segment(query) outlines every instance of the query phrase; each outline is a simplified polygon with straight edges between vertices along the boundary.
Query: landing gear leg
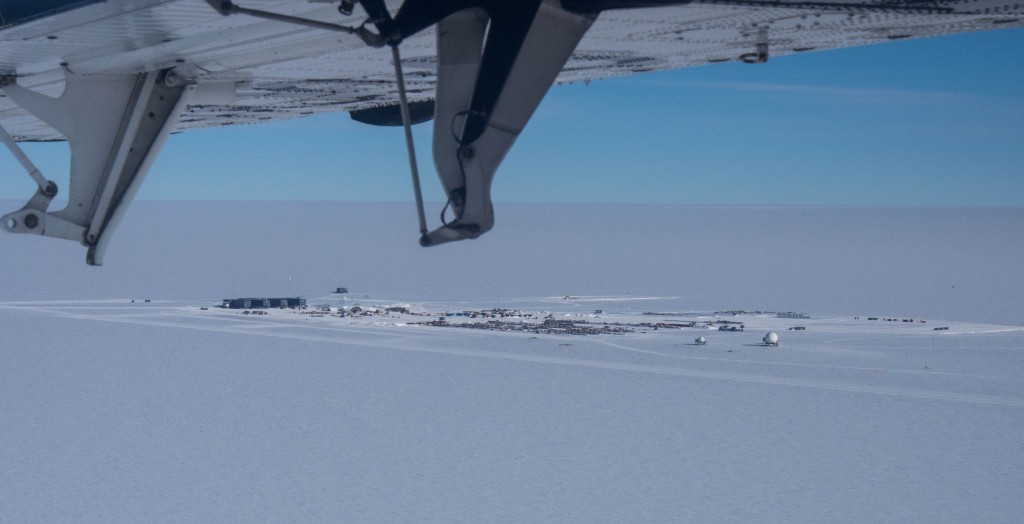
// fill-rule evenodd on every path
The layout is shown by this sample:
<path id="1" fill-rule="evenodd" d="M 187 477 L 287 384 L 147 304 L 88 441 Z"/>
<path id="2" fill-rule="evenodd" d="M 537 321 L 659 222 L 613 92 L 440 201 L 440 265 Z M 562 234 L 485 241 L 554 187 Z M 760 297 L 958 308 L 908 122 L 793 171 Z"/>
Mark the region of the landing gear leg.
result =
<path id="1" fill-rule="evenodd" d="M 420 239 L 423 245 L 432 245 L 460 239 L 475 238 L 492 228 L 494 222 L 490 188 L 496 170 L 597 15 L 571 13 L 561 8 L 557 1 L 546 0 L 540 3 L 529 23 L 510 23 L 498 28 L 487 28 L 488 14 L 484 9 L 464 10 L 449 16 L 438 23 L 438 81 L 433 140 L 433 151 L 436 168 L 447 193 L 455 219 Z M 517 48 L 517 52 L 509 54 L 509 47 Z"/>

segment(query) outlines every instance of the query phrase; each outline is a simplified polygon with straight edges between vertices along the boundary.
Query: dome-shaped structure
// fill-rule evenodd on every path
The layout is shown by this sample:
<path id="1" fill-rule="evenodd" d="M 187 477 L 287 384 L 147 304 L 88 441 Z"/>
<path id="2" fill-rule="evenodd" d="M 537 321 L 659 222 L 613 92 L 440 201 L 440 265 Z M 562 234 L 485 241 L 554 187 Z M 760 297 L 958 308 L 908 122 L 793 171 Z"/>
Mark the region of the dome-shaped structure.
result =
<path id="1" fill-rule="evenodd" d="M 779 337 L 777 333 L 773 332 L 769 332 L 764 336 L 763 341 L 766 346 L 778 346 L 779 342 Z"/>
<path id="2" fill-rule="evenodd" d="M 694 342 L 698 345 L 706 345 L 707 341 L 705 337 L 703 336 L 699 336 Z"/>

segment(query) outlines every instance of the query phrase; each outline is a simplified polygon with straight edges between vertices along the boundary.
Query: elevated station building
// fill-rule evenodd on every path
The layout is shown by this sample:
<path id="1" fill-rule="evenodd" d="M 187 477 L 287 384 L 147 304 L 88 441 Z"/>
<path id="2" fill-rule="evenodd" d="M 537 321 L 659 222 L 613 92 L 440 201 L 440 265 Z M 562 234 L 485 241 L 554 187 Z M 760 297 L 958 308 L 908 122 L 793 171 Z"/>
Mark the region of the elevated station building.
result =
<path id="1" fill-rule="evenodd" d="M 300 308 L 306 306 L 306 299 L 297 297 L 293 298 L 246 298 L 224 299 L 221 307 L 233 309 L 256 309 L 279 308 Z"/>

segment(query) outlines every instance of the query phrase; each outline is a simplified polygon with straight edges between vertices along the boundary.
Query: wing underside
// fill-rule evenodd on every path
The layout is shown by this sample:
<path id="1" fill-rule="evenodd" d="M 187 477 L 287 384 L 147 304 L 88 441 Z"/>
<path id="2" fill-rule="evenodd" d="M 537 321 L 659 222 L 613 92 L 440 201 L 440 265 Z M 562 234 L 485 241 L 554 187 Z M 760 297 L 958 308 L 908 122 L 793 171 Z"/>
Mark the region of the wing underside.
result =
<path id="1" fill-rule="evenodd" d="M 222 17 L 203 0 L 110 0 L 101 3 L 79 2 L 81 6 L 0 29 L 0 74 L 16 74 L 19 85 L 56 97 L 64 91 L 64 69 L 78 75 L 127 74 L 174 68 L 201 87 L 176 123 L 175 130 L 257 123 L 328 112 L 351 111 L 394 105 L 398 99 L 390 52 L 368 47 L 354 36 L 246 17 Z M 560 72 L 556 83 L 577 82 L 733 61 L 757 52 L 759 43 L 767 43 L 771 57 L 815 51 L 964 32 L 1024 26 L 1024 6 L 982 0 L 969 2 L 887 3 L 728 2 L 696 3 L 666 7 L 603 11 Z M 432 28 L 404 40 L 402 50 L 409 99 L 415 102 L 433 99 L 436 80 L 436 43 Z M 366 17 L 360 12 L 343 17 L 333 5 L 303 0 L 246 0 L 245 6 L 357 27 Z M 0 121 L 18 141 L 63 140 L 62 135 L 0 94 Z M 387 3 L 394 10 L 398 2 Z"/>
<path id="2" fill-rule="evenodd" d="M 710 0 L 684 4 L 674 0 L 412 0 L 388 4 L 383 0 L 359 0 L 372 20 L 352 15 L 352 0 L 335 6 L 330 0 L 246 0 L 243 7 L 226 0 L 45 0 L 28 8 L 0 10 L 0 137 L 39 187 L 21 209 L 0 216 L 0 227 L 10 233 L 42 235 L 79 242 L 87 247 L 86 263 L 101 266 L 108 243 L 169 134 L 190 129 L 255 123 L 349 110 L 356 120 L 383 126 L 401 119 L 410 138 L 410 121 L 434 118 L 433 159 L 447 199 L 439 228 L 427 229 L 411 138 L 408 143 L 423 247 L 477 238 L 495 226 L 491 187 L 498 168 L 552 84 L 584 81 L 731 61 L 762 63 L 772 56 L 1019 25 L 1022 6 L 993 0 L 890 0 L 848 1 Z M 69 186 L 63 189 L 41 175 L 16 142 L 67 140 L 71 151 Z M 64 209 L 49 209 L 55 196 L 66 189 L 68 197 Z"/>

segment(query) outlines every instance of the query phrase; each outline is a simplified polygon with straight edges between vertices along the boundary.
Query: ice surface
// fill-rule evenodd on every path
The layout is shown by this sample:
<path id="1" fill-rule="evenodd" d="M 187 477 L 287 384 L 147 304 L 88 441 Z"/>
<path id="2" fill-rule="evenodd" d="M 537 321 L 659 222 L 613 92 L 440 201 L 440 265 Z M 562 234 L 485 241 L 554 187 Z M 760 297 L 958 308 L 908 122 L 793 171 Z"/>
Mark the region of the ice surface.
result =
<path id="1" fill-rule="evenodd" d="M 0 522 L 364 521 L 427 522 L 701 521 L 752 522 L 1017 522 L 1024 506 L 1024 323 L 1021 209 L 747 209 L 605 206 L 498 206 L 498 229 L 478 241 L 426 249 L 415 246 L 415 218 L 409 204 L 139 203 L 130 212 L 101 269 L 84 266 L 82 247 L 46 239 L 0 236 L 0 487 Z M 338 303 L 334 287 L 349 287 L 348 304 L 404 304 L 431 311 L 508 307 L 587 319 L 679 320 L 639 315 L 644 311 L 710 312 L 731 309 L 808 312 L 810 320 L 746 314 L 744 333 L 665 329 L 622 336 L 571 337 L 410 326 L 406 319 L 312 318 L 278 310 L 257 318 L 209 307 L 228 297 L 302 295 L 314 303 Z M 867 315 L 927 319 L 927 324 L 868 322 Z M 778 350 L 757 345 L 768 329 L 781 334 Z M 703 334 L 708 346 L 691 344 Z"/>

